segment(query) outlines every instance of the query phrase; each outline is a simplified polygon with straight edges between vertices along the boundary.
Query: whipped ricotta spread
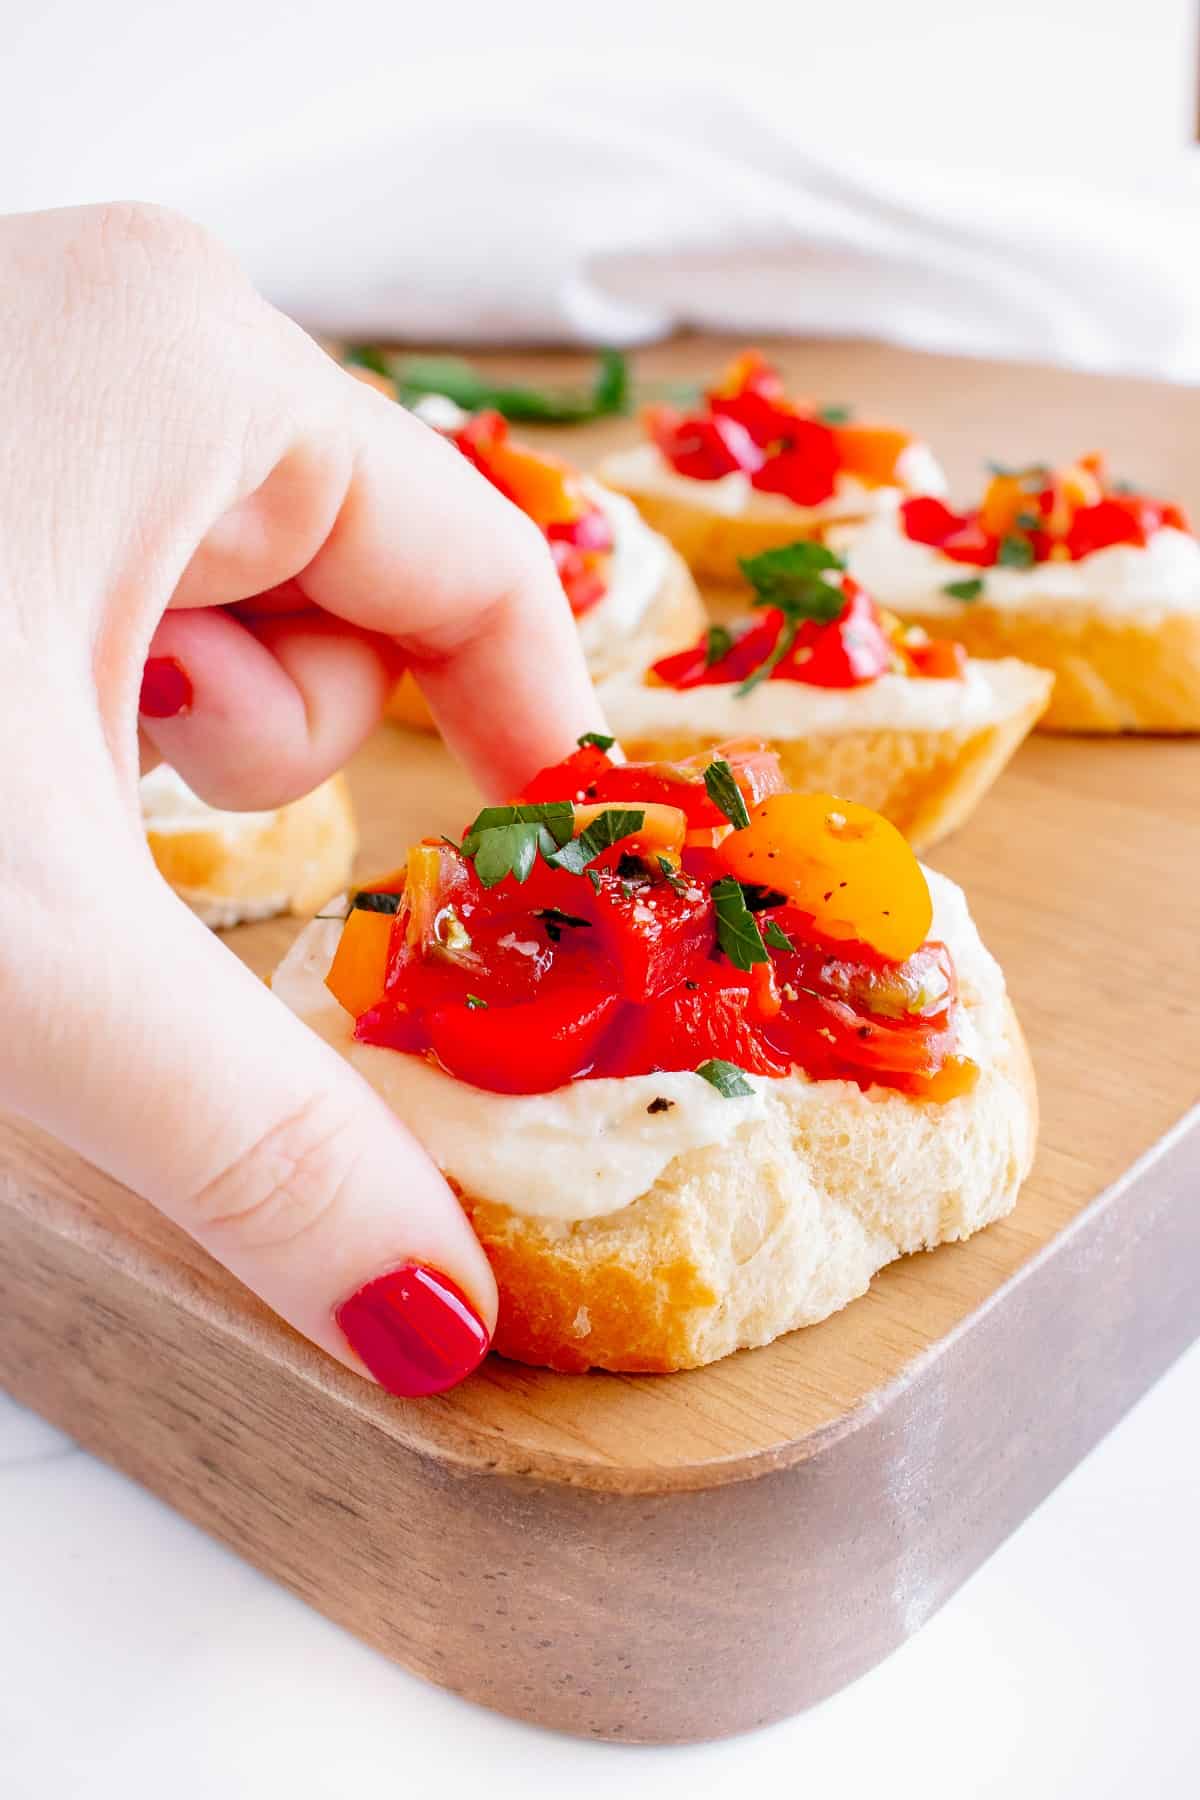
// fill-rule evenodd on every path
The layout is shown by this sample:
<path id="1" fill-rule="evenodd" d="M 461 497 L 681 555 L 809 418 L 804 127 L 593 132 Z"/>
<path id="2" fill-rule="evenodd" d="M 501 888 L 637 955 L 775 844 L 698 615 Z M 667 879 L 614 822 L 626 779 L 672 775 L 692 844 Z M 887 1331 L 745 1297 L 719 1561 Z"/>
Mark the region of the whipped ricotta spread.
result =
<path id="1" fill-rule="evenodd" d="M 603 711 L 618 739 L 630 741 L 683 734 L 716 740 L 748 737 L 775 740 L 872 730 L 923 731 L 975 729 L 1010 715 L 1030 698 L 1030 673 L 1022 664 L 1011 660 L 987 663 L 971 660 L 962 678 L 935 679 L 886 674 L 858 688 L 834 689 L 783 680 L 765 680 L 747 694 L 739 697 L 736 683 L 704 685 L 684 690 L 648 684 L 635 672 L 619 672 L 596 685 Z"/>
<path id="2" fill-rule="evenodd" d="M 244 812 L 221 811 L 210 806 L 194 793 L 170 765 L 162 763 L 139 781 L 139 795 L 143 825 L 148 833 L 163 836 L 201 831 L 213 833 L 228 845 L 235 845 L 256 836 L 273 823 L 277 815 L 274 811 Z"/>
<path id="3" fill-rule="evenodd" d="M 843 1108 L 910 1106 L 907 1097 L 879 1086 L 864 1093 L 853 1082 L 810 1080 L 799 1073 L 781 1078 L 746 1077 L 754 1092 L 748 1097 L 727 1099 L 694 1072 L 657 1073 L 620 1079 L 583 1079 L 543 1095 L 500 1095 L 459 1082 L 419 1056 L 355 1042 L 352 1021 L 323 984 L 341 932 L 338 921 L 314 920 L 303 930 L 272 980 L 273 992 L 349 1061 L 415 1133 L 435 1162 L 470 1194 L 532 1217 L 567 1224 L 618 1212 L 649 1190 L 678 1156 L 724 1143 L 766 1121 L 772 1109 L 784 1107 L 798 1135 Z M 987 1068 L 1002 1056 L 1007 1032 L 1002 973 L 980 941 L 960 889 L 944 877 L 927 871 L 934 902 L 932 937 L 945 940 L 956 962 L 963 1004 L 961 1050 Z M 660 1097 L 674 1103 L 666 1109 L 647 1110 Z M 964 1102 L 951 1100 L 943 1110 L 947 1116 Z"/>
<path id="4" fill-rule="evenodd" d="M 779 494 L 761 492 L 752 486 L 749 475 L 738 470 L 716 480 L 702 481 L 677 473 L 654 445 L 646 442 L 605 459 L 602 473 L 621 489 L 671 496 L 725 516 L 769 520 L 794 520 L 798 527 L 835 519 L 866 516 L 893 509 L 903 492 L 943 495 L 947 489 L 944 474 L 926 444 L 913 443 L 902 454 L 896 467 L 901 487 L 872 487 L 847 474 L 839 474 L 834 494 L 813 507 L 802 506 Z"/>
<path id="5" fill-rule="evenodd" d="M 1167 526 L 1152 534 L 1146 546 L 1113 545 L 1075 561 L 1045 562 L 1026 569 L 1004 567 L 978 568 L 946 558 L 936 548 L 908 539 L 894 510 L 876 517 L 837 540 L 836 547 L 847 555 L 849 570 L 884 607 L 950 618 L 962 615 L 972 603 L 1009 609 L 1044 608 L 1047 602 L 1085 603 L 1089 609 L 1109 613 L 1200 610 L 1200 542 L 1188 533 Z M 944 592 L 945 585 L 977 577 L 984 581 L 978 602 L 965 603 Z"/>
<path id="6" fill-rule="evenodd" d="M 666 578 L 671 550 L 665 540 L 646 525 L 632 502 L 594 482 L 587 481 L 588 495 L 604 512 L 613 530 L 614 546 L 607 577 L 607 591 L 602 599 L 578 619 L 579 637 L 593 675 L 598 677 L 627 653 L 623 643 L 638 632 L 652 608 Z"/>

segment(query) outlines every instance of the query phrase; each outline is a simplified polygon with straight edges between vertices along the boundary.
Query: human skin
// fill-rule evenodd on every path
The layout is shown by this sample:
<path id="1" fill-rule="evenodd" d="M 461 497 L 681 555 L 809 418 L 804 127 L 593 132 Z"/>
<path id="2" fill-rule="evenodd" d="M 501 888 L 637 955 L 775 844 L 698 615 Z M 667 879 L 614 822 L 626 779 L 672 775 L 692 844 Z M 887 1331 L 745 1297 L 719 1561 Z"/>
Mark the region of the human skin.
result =
<path id="1" fill-rule="evenodd" d="M 116 205 L 0 219 L 0 385 L 5 396 L 0 431 L 0 933 L 0 1103 L 27 1116 L 155 1204 L 312 1342 L 366 1375 L 337 1314 L 384 1384 L 407 1393 L 450 1384 L 479 1357 L 455 1347 L 454 1298 L 436 1293 L 440 1271 L 471 1303 L 481 1352 L 497 1310 L 492 1272 L 451 1191 L 409 1132 L 349 1067 L 284 1009 L 159 880 L 142 838 L 138 772 L 165 757 L 203 798 L 223 808 L 272 808 L 304 794 L 340 766 L 374 726 L 399 669 L 413 667 L 444 735 L 490 797 L 503 798 L 601 722 L 549 552 L 533 526 L 431 430 L 343 371 L 255 292 L 229 256 L 195 225 L 154 207 Z M 146 661 L 182 667 L 191 703 L 172 717 L 138 717 Z M 444 1304 L 452 1347 L 428 1378 L 404 1374 Z M 417 1285 L 376 1279 L 409 1263 L 434 1272 Z M 374 1352 L 394 1327 L 397 1356 Z"/>

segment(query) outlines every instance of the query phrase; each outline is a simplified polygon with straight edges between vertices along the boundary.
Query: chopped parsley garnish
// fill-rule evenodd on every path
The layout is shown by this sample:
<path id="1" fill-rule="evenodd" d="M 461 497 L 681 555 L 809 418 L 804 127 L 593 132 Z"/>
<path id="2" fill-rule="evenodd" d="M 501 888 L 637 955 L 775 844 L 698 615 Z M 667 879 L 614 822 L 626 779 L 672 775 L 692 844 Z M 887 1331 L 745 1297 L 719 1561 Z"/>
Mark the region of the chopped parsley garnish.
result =
<path id="1" fill-rule="evenodd" d="M 596 732 L 586 732 L 576 740 L 579 748 L 594 747 L 601 751 L 606 752 L 613 747 L 616 741 L 614 736 Z"/>
<path id="2" fill-rule="evenodd" d="M 771 919 L 767 923 L 763 932 L 764 943 L 768 946 L 788 952 L 794 951 L 795 947 L 775 919 Z"/>
<path id="3" fill-rule="evenodd" d="M 747 828 L 750 821 L 745 801 L 728 762 L 721 758 L 709 763 L 704 772 L 704 782 L 709 798 L 731 823 L 735 830 Z"/>
<path id="4" fill-rule="evenodd" d="M 484 887 L 493 887 L 510 874 L 523 883 L 531 872 L 539 850 L 548 859 L 570 840 L 574 825 L 574 811 L 571 803 L 565 801 L 483 808 L 469 829 L 461 846 L 461 853 L 474 861 L 475 871 Z"/>
<path id="5" fill-rule="evenodd" d="M 842 589 L 825 579 L 827 572 L 845 570 L 845 561 L 822 543 L 803 541 L 739 560 L 739 566 L 754 589 L 753 606 L 777 608 L 784 614 L 784 622 L 770 655 L 735 690 L 736 696 L 742 697 L 767 678 L 792 648 L 801 624 L 808 621 L 828 623 L 836 619 L 847 605 Z"/>
<path id="6" fill-rule="evenodd" d="M 533 915 L 541 920 L 551 942 L 560 942 L 564 928 L 590 928 L 591 921 L 568 913 L 556 907 L 538 909 Z"/>
<path id="7" fill-rule="evenodd" d="M 1020 531 L 1030 532 L 1041 530 L 1043 525 L 1043 520 L 1041 514 L 1027 511 L 1021 511 L 1016 514 L 1014 523 Z"/>
<path id="8" fill-rule="evenodd" d="M 740 883 L 732 877 L 723 877 L 712 885 L 711 896 L 716 916 L 718 946 L 736 968 L 746 972 L 756 964 L 768 962 L 769 958 L 757 921 L 748 906 Z"/>
<path id="9" fill-rule="evenodd" d="M 351 905 L 351 910 L 360 910 L 384 914 L 395 914 L 400 908 L 402 901 L 402 894 L 376 891 L 360 891 L 354 895 Z"/>
<path id="10" fill-rule="evenodd" d="M 655 860 L 659 869 L 667 883 L 676 895 L 681 895 L 687 893 L 691 885 L 687 878 L 675 869 L 667 857 L 663 855 L 658 855 Z"/>
<path id="11" fill-rule="evenodd" d="M 366 368 L 394 380 L 400 402 L 409 406 L 431 395 L 445 396 L 466 411 L 494 410 L 511 421 L 547 424 L 570 424 L 629 412 L 631 402 L 629 372 L 625 357 L 612 349 L 602 352 L 589 389 L 542 388 L 531 385 L 495 385 L 463 358 L 393 356 L 371 345 L 351 347 L 343 356 L 346 363 Z"/>
<path id="12" fill-rule="evenodd" d="M 946 583 L 941 590 L 947 595 L 965 603 L 969 603 L 978 600 L 985 590 L 985 583 L 983 577 L 973 577 Z"/>
<path id="13" fill-rule="evenodd" d="M 695 1072 L 714 1087 L 722 1096 L 727 1098 L 751 1096 L 755 1090 L 746 1079 L 743 1071 L 734 1064 L 723 1059 L 713 1058 L 700 1065 Z"/>
<path id="14" fill-rule="evenodd" d="M 547 862 L 570 873 L 581 874 L 598 855 L 618 842 L 640 831 L 645 823 L 645 810 L 611 808 L 601 812 L 579 836 L 570 838 L 546 855 Z"/>
<path id="15" fill-rule="evenodd" d="M 487 1009 L 488 1003 L 486 1000 L 472 993 L 467 993 L 465 1003 L 468 1009 L 472 1010 Z"/>
<path id="16" fill-rule="evenodd" d="M 1034 547 L 1027 538 L 1009 534 L 1001 539 L 997 555 L 997 561 L 1000 566 L 1024 569 L 1031 567 L 1035 561 Z"/>
<path id="17" fill-rule="evenodd" d="M 727 628 L 719 624 L 715 624 L 708 627 L 705 640 L 705 665 L 708 669 L 722 660 L 733 647 L 734 641 L 733 636 Z"/>
<path id="18" fill-rule="evenodd" d="M 816 415 L 821 422 L 831 425 L 845 424 L 851 421 L 854 415 L 852 407 L 845 405 L 827 405 L 819 408 Z"/>

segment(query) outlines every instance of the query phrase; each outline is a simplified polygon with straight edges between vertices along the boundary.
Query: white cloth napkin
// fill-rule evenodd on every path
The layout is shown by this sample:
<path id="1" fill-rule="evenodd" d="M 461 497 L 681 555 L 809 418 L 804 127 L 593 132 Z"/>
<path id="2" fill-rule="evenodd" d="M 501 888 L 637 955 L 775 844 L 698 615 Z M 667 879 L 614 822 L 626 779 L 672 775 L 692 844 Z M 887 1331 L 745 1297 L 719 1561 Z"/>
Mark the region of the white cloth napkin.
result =
<path id="1" fill-rule="evenodd" d="M 865 157 L 806 142 L 802 128 L 757 98 L 753 107 L 714 81 L 681 80 L 672 85 L 556 76 L 497 102 L 410 93 L 390 116 L 362 120 L 356 137 L 240 168 L 197 188 L 194 206 L 233 241 L 272 296 L 312 327 L 345 334 L 421 341 L 639 343 L 685 325 L 753 334 L 869 335 L 923 347 L 1031 358 L 1200 380 L 1200 170 L 1185 154 L 1134 175 L 1054 176 Z"/>

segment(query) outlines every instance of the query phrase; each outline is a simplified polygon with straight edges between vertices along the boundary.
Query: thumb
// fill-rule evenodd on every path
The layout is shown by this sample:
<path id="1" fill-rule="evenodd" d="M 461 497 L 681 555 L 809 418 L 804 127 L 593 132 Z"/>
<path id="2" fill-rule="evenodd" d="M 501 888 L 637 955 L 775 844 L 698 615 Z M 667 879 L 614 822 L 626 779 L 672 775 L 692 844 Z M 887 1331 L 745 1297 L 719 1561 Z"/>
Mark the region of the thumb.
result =
<path id="1" fill-rule="evenodd" d="M 3 1085 L 20 1110 L 160 1208 L 305 1337 L 398 1395 L 428 1394 L 451 1386 L 474 1369 L 487 1351 L 497 1305 L 492 1271 L 449 1186 L 409 1132 L 351 1068 L 302 1024 L 139 862 L 108 884 L 124 903 L 89 902 L 88 909 L 41 908 L 23 965 L 41 983 L 52 969 L 54 993 L 22 993 L 19 971 L 9 1022 L 34 1022 Z"/>

